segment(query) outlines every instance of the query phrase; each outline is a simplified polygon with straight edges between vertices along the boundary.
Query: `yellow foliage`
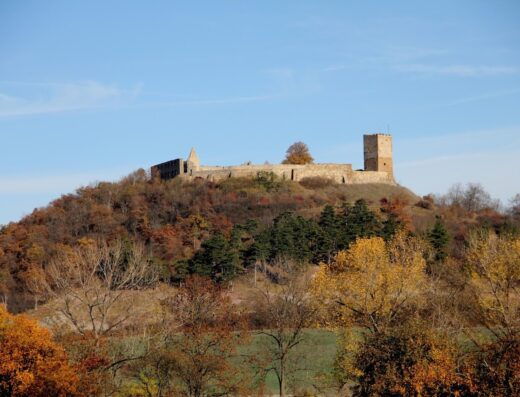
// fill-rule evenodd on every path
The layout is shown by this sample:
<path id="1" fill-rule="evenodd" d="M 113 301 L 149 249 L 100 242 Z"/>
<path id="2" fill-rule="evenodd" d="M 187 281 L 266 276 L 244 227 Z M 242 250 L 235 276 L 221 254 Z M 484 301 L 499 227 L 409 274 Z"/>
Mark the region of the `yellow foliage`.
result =
<path id="1" fill-rule="evenodd" d="M 420 241 L 401 232 L 389 243 L 378 237 L 358 239 L 347 251 L 339 252 L 333 262 L 329 265 L 322 264 L 314 279 L 312 291 L 322 311 L 322 318 L 325 324 L 338 326 L 361 325 L 376 331 L 394 318 L 404 307 L 404 305 L 420 298 L 421 286 L 425 280 L 425 261 L 422 255 L 422 245 Z"/>
<path id="2" fill-rule="evenodd" d="M 471 236 L 466 256 L 470 272 L 470 281 L 478 306 L 480 320 L 487 326 L 500 326 L 511 333 L 520 328 L 520 291 L 518 287 L 520 283 L 520 239 L 514 239 L 506 237 L 499 237 L 492 233 L 485 233 Z"/>

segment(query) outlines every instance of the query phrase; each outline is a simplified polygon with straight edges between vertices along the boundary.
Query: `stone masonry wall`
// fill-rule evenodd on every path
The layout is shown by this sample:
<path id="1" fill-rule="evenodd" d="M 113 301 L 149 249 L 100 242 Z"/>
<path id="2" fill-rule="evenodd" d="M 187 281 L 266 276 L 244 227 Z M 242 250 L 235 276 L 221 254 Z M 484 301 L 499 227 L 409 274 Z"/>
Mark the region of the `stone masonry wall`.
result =
<path id="1" fill-rule="evenodd" d="M 393 173 L 392 144 L 392 136 L 385 134 L 364 135 L 364 170 L 353 171 L 351 164 L 308 164 L 304 165 L 284 164 L 267 164 L 257 165 L 249 164 L 237 166 L 206 166 L 200 165 L 200 161 L 193 148 L 187 160 L 178 159 L 152 166 L 152 174 L 159 173 L 162 179 L 169 179 L 178 176 L 185 178 L 200 178 L 217 181 L 233 177 L 255 178 L 259 172 L 272 172 L 281 179 L 299 181 L 305 178 L 316 177 L 328 178 L 338 183 L 352 184 L 373 183 L 380 183 L 395 184 Z"/>
<path id="2" fill-rule="evenodd" d="M 305 178 L 314 177 L 320 177 L 332 179 L 337 183 L 355 184 L 360 183 L 394 183 L 392 178 L 386 172 L 372 171 L 352 171 L 352 164 L 315 164 L 301 165 L 279 164 L 267 164 L 263 165 L 249 165 L 222 167 L 202 166 L 197 170 L 191 171 L 190 175 L 186 175 L 187 178 L 195 178 L 197 177 L 214 181 L 220 181 L 232 177 L 256 177 L 259 172 L 272 172 L 280 178 L 287 180 L 300 181 Z"/>

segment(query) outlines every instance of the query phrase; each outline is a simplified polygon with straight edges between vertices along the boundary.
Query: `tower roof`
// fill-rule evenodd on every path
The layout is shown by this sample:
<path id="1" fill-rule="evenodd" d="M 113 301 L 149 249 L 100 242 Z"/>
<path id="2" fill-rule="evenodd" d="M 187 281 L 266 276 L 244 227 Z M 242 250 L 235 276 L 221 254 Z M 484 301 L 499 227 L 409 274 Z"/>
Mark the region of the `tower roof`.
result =
<path id="1" fill-rule="evenodd" d="M 191 162 L 191 163 L 196 165 L 200 165 L 200 160 L 197 154 L 196 153 L 194 148 L 192 148 L 187 159 L 187 162 Z"/>

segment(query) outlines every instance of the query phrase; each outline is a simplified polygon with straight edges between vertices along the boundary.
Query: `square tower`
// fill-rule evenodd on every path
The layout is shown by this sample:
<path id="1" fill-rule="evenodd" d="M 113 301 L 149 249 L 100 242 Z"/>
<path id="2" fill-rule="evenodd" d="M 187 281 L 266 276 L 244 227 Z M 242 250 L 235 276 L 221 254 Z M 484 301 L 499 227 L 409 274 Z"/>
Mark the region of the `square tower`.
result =
<path id="1" fill-rule="evenodd" d="M 392 145 L 392 136 L 387 134 L 372 134 L 363 136 L 364 146 L 364 167 L 365 171 L 380 171 L 387 172 L 389 177 L 393 180 L 393 168 Z"/>

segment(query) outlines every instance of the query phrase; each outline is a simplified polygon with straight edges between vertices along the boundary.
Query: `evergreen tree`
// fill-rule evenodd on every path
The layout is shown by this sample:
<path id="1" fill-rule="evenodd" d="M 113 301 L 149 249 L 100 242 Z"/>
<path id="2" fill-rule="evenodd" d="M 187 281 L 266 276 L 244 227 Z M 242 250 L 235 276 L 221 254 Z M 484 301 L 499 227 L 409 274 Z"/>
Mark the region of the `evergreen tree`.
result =
<path id="1" fill-rule="evenodd" d="M 441 217 L 436 216 L 436 221 L 433 227 L 428 234 L 428 239 L 435 251 L 435 261 L 443 261 L 447 256 L 447 252 L 449 240 L 449 235 L 445 227 L 440 218 Z"/>
<path id="2" fill-rule="evenodd" d="M 317 231 L 316 224 L 311 220 L 307 220 L 300 216 L 296 216 L 290 212 L 286 212 L 275 218 L 271 232 L 271 260 L 277 257 L 290 258 L 300 262 L 310 261 L 313 256 L 316 244 L 316 237 Z"/>
<path id="3" fill-rule="evenodd" d="M 247 253 L 247 259 L 248 263 L 254 263 L 258 261 L 265 264 L 269 259 L 271 254 L 271 229 L 266 229 L 258 234 L 254 237 L 254 241 L 250 247 Z"/>
<path id="4" fill-rule="evenodd" d="M 329 263 L 332 257 L 338 250 L 338 242 L 340 235 L 340 221 L 331 205 L 326 205 L 321 214 L 318 224 L 319 228 L 317 238 L 315 260 L 318 262 L 323 261 Z"/>
<path id="5" fill-rule="evenodd" d="M 379 235 L 387 241 L 391 240 L 396 233 L 398 231 L 403 228 L 403 224 L 399 221 L 396 215 L 392 213 L 390 213 L 385 221 L 383 222 L 382 227 Z"/>
<path id="6" fill-rule="evenodd" d="M 218 232 L 212 237 L 202 243 L 202 247 L 195 255 L 192 261 L 192 265 L 191 269 L 192 273 L 210 277 L 219 282 L 228 280 L 236 276 L 239 270 L 239 257 L 237 253 L 222 233 Z"/>
<path id="7" fill-rule="evenodd" d="M 347 204 L 343 206 L 343 214 L 341 234 L 341 248 L 347 248 L 352 242 L 361 237 L 366 238 L 380 235 L 381 231 L 381 226 L 380 222 L 374 213 L 369 209 L 365 200 L 359 198 L 352 207 Z"/>

